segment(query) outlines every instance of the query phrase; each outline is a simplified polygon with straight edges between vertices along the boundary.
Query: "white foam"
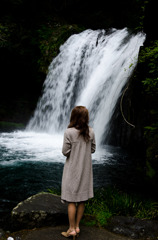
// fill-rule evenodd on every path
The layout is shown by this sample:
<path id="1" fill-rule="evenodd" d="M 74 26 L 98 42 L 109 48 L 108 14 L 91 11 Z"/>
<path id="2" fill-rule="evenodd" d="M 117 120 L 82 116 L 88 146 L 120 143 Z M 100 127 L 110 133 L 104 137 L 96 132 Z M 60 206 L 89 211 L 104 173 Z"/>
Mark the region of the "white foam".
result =
<path id="1" fill-rule="evenodd" d="M 15 164 L 15 162 L 28 161 L 34 161 L 59 162 L 63 162 L 66 160 L 65 159 L 61 152 L 63 137 L 62 135 L 52 135 L 48 134 L 31 132 L 22 131 L 18 131 L 16 132 L 8 133 L 4 133 L 0 134 L 0 142 L 1 150 L 3 147 L 2 160 L 4 161 L 0 161 L 1 164 L 9 165 L 11 164 Z"/>

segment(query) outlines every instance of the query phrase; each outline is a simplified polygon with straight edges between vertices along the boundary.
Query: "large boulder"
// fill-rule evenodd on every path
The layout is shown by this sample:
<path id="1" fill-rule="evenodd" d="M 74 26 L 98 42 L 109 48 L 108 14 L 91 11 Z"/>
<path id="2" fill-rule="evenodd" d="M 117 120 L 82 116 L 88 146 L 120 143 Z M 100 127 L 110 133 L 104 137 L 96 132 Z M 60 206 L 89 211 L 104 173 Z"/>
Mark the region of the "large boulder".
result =
<path id="1" fill-rule="evenodd" d="M 24 201 L 19 203 L 12 211 L 11 214 L 12 227 L 14 230 L 23 229 L 25 228 L 30 229 L 38 227 L 49 226 L 53 226 L 61 224 L 66 223 L 68 218 L 67 215 L 67 204 L 65 204 L 61 203 L 60 198 L 59 196 L 48 193 L 40 193 L 30 197 Z"/>

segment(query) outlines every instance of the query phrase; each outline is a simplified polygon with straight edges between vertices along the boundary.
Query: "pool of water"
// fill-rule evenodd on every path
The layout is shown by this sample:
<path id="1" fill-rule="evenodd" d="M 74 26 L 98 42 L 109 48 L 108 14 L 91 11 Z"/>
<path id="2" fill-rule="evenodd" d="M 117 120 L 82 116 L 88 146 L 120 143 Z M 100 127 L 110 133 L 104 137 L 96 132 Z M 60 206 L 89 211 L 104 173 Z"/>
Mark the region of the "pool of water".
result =
<path id="1" fill-rule="evenodd" d="M 36 193 L 43 191 L 47 191 L 52 188 L 60 189 L 62 174 L 65 158 L 62 154 L 61 151 L 63 139 L 63 135 L 53 135 L 22 131 L 16 131 L 18 132 L 4 133 L 0 133 L 0 207 L 0 216 L 2 219 L 4 215 L 9 213 L 13 207 L 15 207 L 17 203 Z M 109 186 L 108 185 L 129 187 L 127 186 L 132 185 L 135 180 L 134 168 L 133 167 L 132 162 L 127 153 L 119 148 L 105 145 L 100 148 L 97 147 L 97 151 L 92 156 L 94 180 L 94 188 Z"/>

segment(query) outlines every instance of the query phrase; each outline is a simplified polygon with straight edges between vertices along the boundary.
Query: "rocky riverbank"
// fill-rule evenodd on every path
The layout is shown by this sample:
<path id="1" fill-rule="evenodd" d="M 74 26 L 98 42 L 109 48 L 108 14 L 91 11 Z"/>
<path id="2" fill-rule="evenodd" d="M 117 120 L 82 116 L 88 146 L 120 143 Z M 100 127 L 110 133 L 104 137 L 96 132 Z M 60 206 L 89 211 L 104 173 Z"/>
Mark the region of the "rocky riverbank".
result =
<path id="1" fill-rule="evenodd" d="M 67 209 L 67 205 L 61 203 L 59 196 L 48 193 L 39 193 L 31 197 L 20 203 L 12 210 L 11 215 L 11 229 L 5 231 L 2 229 L 0 229 L 0 239 L 6 239 L 10 236 L 16 239 L 21 240 L 19 239 L 30 240 L 43 239 L 47 240 L 52 239 L 59 239 L 60 232 L 67 229 L 68 225 Z M 111 218 L 107 224 L 106 229 L 102 229 L 95 227 L 81 226 L 82 230 L 82 240 L 90 239 L 107 240 L 111 239 L 116 240 L 143 239 L 150 239 L 154 240 L 158 239 L 158 221 L 143 220 L 130 217 L 117 216 Z"/>

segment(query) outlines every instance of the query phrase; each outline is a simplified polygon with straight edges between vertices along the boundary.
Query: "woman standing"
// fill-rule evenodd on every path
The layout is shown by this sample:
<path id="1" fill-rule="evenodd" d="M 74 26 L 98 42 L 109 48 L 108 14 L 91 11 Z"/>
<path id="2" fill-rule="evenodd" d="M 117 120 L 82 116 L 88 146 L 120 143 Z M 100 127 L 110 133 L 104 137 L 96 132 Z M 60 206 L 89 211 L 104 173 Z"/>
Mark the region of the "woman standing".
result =
<path id="1" fill-rule="evenodd" d="M 68 202 L 68 210 L 69 224 L 69 228 L 67 232 L 62 232 L 61 234 L 66 237 L 72 236 L 75 240 L 75 236 L 79 234 L 80 231 L 79 224 L 84 212 L 85 205 L 85 201 L 94 196 L 93 191 L 93 177 L 92 166 L 91 153 L 94 153 L 96 147 L 95 140 L 95 136 L 92 128 L 88 126 L 89 119 L 89 115 L 88 111 L 85 107 L 81 106 L 77 106 L 72 110 L 70 119 L 70 123 L 64 134 L 64 140 L 62 150 L 63 155 L 67 157 L 64 168 L 63 173 L 62 182 L 61 197 L 62 201 Z"/>

